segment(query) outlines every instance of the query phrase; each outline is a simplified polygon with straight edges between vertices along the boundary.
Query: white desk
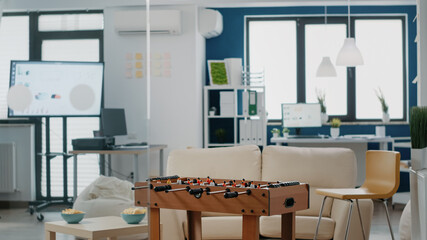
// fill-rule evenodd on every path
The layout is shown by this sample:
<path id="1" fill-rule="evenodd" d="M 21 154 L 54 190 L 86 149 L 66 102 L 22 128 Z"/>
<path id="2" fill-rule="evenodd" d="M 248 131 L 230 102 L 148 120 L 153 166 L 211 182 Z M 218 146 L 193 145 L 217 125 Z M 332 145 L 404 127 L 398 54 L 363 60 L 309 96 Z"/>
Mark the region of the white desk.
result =
<path id="1" fill-rule="evenodd" d="M 138 155 L 145 153 L 149 153 L 151 151 L 159 151 L 159 170 L 160 176 L 164 176 L 163 169 L 163 155 L 164 155 L 163 151 L 168 145 L 150 145 L 148 146 L 142 146 L 139 148 L 127 148 L 111 150 L 76 150 L 68 152 L 73 155 L 74 160 L 73 163 L 74 174 L 73 175 L 73 190 L 74 202 L 77 196 L 77 163 L 78 159 L 77 158 L 79 154 L 94 154 L 107 155 L 111 163 L 111 155 L 120 154 L 131 154 L 133 155 L 134 179 L 133 177 L 134 182 L 140 181 L 139 180 L 138 168 L 139 169 Z M 147 178 L 148 176 L 148 170 L 147 168 Z"/>
<path id="2" fill-rule="evenodd" d="M 339 147 L 348 148 L 352 149 L 355 153 L 357 161 L 357 185 L 360 186 L 364 182 L 366 174 L 365 171 L 366 167 L 365 162 L 367 147 L 367 143 L 379 143 L 379 150 L 388 150 L 388 143 L 393 143 L 393 138 L 389 137 L 376 137 L 372 135 L 365 137 L 349 137 L 327 138 L 285 138 L 281 137 L 277 138 L 271 138 L 271 142 L 277 145 L 288 144 L 288 146 L 309 147 Z"/>

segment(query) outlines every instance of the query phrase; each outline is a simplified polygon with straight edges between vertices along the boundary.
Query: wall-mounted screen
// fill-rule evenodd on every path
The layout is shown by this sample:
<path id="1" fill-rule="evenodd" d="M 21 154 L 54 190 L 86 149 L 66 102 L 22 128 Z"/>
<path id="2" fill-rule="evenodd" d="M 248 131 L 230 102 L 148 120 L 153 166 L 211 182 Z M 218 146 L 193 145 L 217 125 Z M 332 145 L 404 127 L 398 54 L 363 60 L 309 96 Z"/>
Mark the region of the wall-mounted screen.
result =
<path id="1" fill-rule="evenodd" d="M 104 64 L 95 62 L 70 62 L 48 61 L 11 61 L 10 78 L 10 87 L 21 85 L 27 87 L 31 94 L 31 103 L 23 110 L 14 110 L 9 108 L 8 117 L 31 117 L 64 116 L 100 116 L 103 87 L 103 82 Z"/>
<path id="2" fill-rule="evenodd" d="M 291 128 L 293 127 L 297 128 L 308 127 L 321 127 L 321 113 L 320 104 L 302 103 L 295 104 L 282 104 L 282 123 L 283 127 Z"/>

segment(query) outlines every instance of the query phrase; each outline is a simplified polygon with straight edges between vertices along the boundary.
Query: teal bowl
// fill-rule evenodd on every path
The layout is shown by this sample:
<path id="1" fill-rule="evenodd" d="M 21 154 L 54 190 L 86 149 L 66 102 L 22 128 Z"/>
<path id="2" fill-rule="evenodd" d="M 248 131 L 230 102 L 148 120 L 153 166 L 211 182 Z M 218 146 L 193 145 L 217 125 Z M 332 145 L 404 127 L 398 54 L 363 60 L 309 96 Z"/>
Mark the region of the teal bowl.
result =
<path id="1" fill-rule="evenodd" d="M 76 224 L 78 223 L 84 218 L 85 214 L 86 213 L 71 214 L 67 214 L 61 213 L 62 218 L 68 223 L 71 224 Z"/>
<path id="2" fill-rule="evenodd" d="M 122 213 L 121 215 L 124 221 L 128 223 L 129 224 L 137 224 L 142 221 L 145 216 L 145 212 L 144 214 L 124 214 Z"/>

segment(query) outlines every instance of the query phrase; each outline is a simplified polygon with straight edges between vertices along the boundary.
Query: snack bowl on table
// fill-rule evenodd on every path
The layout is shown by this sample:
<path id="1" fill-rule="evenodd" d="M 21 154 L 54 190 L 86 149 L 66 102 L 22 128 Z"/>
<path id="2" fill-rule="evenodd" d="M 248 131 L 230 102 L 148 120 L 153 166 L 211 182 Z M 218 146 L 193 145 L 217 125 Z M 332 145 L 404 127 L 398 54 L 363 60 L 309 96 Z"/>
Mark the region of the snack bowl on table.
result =
<path id="1" fill-rule="evenodd" d="M 67 210 L 63 210 L 61 213 L 62 218 L 68 223 L 71 224 L 76 224 L 78 223 L 84 218 L 85 214 L 84 212 L 72 209 L 65 209 Z"/>
<path id="2" fill-rule="evenodd" d="M 144 218 L 146 214 L 146 210 L 145 209 L 135 208 L 127 208 L 129 209 L 125 209 L 121 214 L 123 220 L 129 224 L 137 224 L 141 222 Z"/>

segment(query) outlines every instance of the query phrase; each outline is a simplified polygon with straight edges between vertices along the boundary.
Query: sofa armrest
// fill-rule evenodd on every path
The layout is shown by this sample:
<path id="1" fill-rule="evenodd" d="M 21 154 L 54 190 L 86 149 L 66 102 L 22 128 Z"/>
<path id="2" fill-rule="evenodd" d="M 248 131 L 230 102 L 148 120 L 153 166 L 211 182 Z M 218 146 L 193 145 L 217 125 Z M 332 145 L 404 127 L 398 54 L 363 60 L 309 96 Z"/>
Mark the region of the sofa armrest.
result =
<path id="1" fill-rule="evenodd" d="M 162 227 L 162 236 L 161 238 L 165 240 L 185 240 L 184 229 L 184 223 L 186 220 L 187 213 L 183 210 L 179 210 L 165 209 L 162 208 L 160 211 L 160 220 L 163 226 Z"/>
<path id="2" fill-rule="evenodd" d="M 331 217 L 335 222 L 334 240 L 338 240 L 345 239 L 345 235 L 346 227 L 350 205 L 350 202 L 342 200 L 334 199 L 332 206 L 331 213 Z M 373 204 L 372 200 L 367 199 L 359 200 L 360 210 L 362 217 L 362 221 L 364 226 L 364 230 L 366 235 L 366 239 L 369 239 L 369 235 L 373 213 Z M 356 240 L 363 239 L 361 226 L 357 209 L 356 201 L 354 200 L 352 215 L 350 224 L 348 240 Z"/>

